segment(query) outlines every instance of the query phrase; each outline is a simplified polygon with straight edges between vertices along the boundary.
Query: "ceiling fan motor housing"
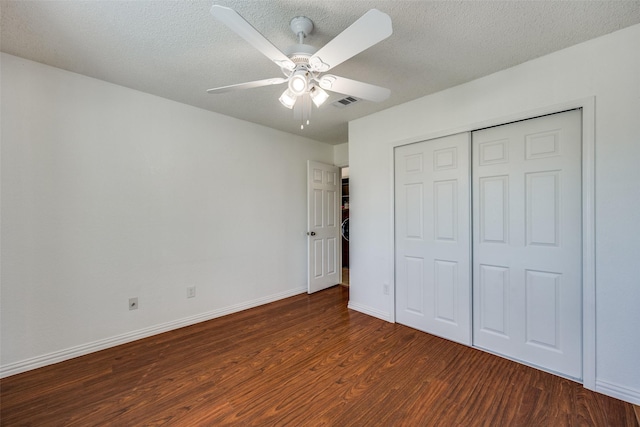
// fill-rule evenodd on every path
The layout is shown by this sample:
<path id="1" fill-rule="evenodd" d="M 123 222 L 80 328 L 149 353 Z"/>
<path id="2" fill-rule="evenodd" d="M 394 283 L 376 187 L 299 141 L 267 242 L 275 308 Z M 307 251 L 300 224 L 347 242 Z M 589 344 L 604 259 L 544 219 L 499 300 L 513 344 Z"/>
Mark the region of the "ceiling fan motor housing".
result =
<path id="1" fill-rule="evenodd" d="M 300 64 L 309 65 L 309 58 L 318 50 L 315 47 L 307 44 L 295 44 L 287 49 L 285 53 L 296 65 L 302 65 Z"/>

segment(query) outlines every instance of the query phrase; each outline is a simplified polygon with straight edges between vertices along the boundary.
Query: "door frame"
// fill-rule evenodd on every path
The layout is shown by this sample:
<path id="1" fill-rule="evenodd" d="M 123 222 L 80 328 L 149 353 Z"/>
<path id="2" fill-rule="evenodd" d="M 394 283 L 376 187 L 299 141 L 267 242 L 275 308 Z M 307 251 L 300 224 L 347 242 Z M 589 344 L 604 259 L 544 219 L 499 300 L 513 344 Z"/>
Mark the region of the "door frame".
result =
<path id="1" fill-rule="evenodd" d="M 481 129 L 575 109 L 582 110 L 582 224 L 582 354 L 583 362 L 582 383 L 585 388 L 596 391 L 596 316 L 595 265 L 596 258 L 595 247 L 595 229 L 596 225 L 595 212 L 595 97 L 587 97 L 526 111 L 510 114 L 435 132 L 392 142 L 389 144 L 390 156 L 390 192 L 390 243 L 392 256 L 390 262 L 391 279 L 392 281 L 389 310 L 391 320 L 395 323 L 396 317 L 395 307 L 396 287 L 395 257 L 395 148 L 401 146 L 465 132 L 472 132 Z"/>

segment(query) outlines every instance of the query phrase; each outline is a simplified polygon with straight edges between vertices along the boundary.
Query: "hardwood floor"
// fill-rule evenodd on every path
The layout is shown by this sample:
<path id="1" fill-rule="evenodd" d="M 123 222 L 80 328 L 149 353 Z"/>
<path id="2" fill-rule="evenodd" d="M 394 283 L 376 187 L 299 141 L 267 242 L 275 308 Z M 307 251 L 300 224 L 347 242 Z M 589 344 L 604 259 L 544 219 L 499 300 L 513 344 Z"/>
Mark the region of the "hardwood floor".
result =
<path id="1" fill-rule="evenodd" d="M 175 425 L 182 426 L 246 425 L 429 426 L 637 426 L 632 405 L 586 390 L 579 384 L 507 360 L 395 324 L 391 324 L 347 309 L 348 288 L 337 286 L 313 295 L 301 295 L 249 310 L 99 352 L 1 380 L 1 426 L 95 426 Z"/>
<path id="2" fill-rule="evenodd" d="M 342 267 L 342 280 L 341 285 L 344 286 L 349 287 L 350 279 L 349 272 L 349 268 L 345 267 Z"/>

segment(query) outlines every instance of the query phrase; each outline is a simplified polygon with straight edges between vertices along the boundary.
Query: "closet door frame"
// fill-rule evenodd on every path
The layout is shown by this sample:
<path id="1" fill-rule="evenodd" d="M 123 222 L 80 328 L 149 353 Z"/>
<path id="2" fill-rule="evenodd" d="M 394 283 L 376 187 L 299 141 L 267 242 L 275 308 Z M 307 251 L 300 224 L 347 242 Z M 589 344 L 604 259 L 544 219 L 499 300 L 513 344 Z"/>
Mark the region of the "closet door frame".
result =
<path id="1" fill-rule="evenodd" d="M 582 115 L 582 269 L 582 291 L 583 295 L 582 308 L 582 350 L 583 364 L 582 385 L 589 390 L 596 390 L 596 303 L 595 280 L 595 153 L 595 97 L 588 97 L 536 109 L 493 118 L 427 134 L 423 134 L 390 143 L 389 148 L 391 190 L 390 223 L 391 266 L 392 278 L 390 312 L 394 323 L 396 318 L 395 305 L 395 189 L 394 181 L 395 171 L 394 151 L 396 147 L 466 132 L 471 132 L 485 128 L 562 112 L 575 109 L 581 109 Z"/>

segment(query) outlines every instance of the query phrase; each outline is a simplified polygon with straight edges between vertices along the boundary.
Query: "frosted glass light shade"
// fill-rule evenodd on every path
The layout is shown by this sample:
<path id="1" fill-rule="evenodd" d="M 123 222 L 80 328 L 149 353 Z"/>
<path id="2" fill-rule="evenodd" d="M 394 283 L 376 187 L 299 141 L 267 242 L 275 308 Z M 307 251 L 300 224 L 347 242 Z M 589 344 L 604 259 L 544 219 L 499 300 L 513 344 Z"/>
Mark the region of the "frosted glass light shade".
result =
<path id="1" fill-rule="evenodd" d="M 282 94 L 279 99 L 283 106 L 287 108 L 292 109 L 296 103 L 297 97 L 290 89 L 286 89 Z"/>
<path id="2" fill-rule="evenodd" d="M 312 100 L 316 106 L 316 107 L 320 107 L 329 97 L 328 93 L 319 87 L 313 86 L 310 90 L 310 95 Z"/>

